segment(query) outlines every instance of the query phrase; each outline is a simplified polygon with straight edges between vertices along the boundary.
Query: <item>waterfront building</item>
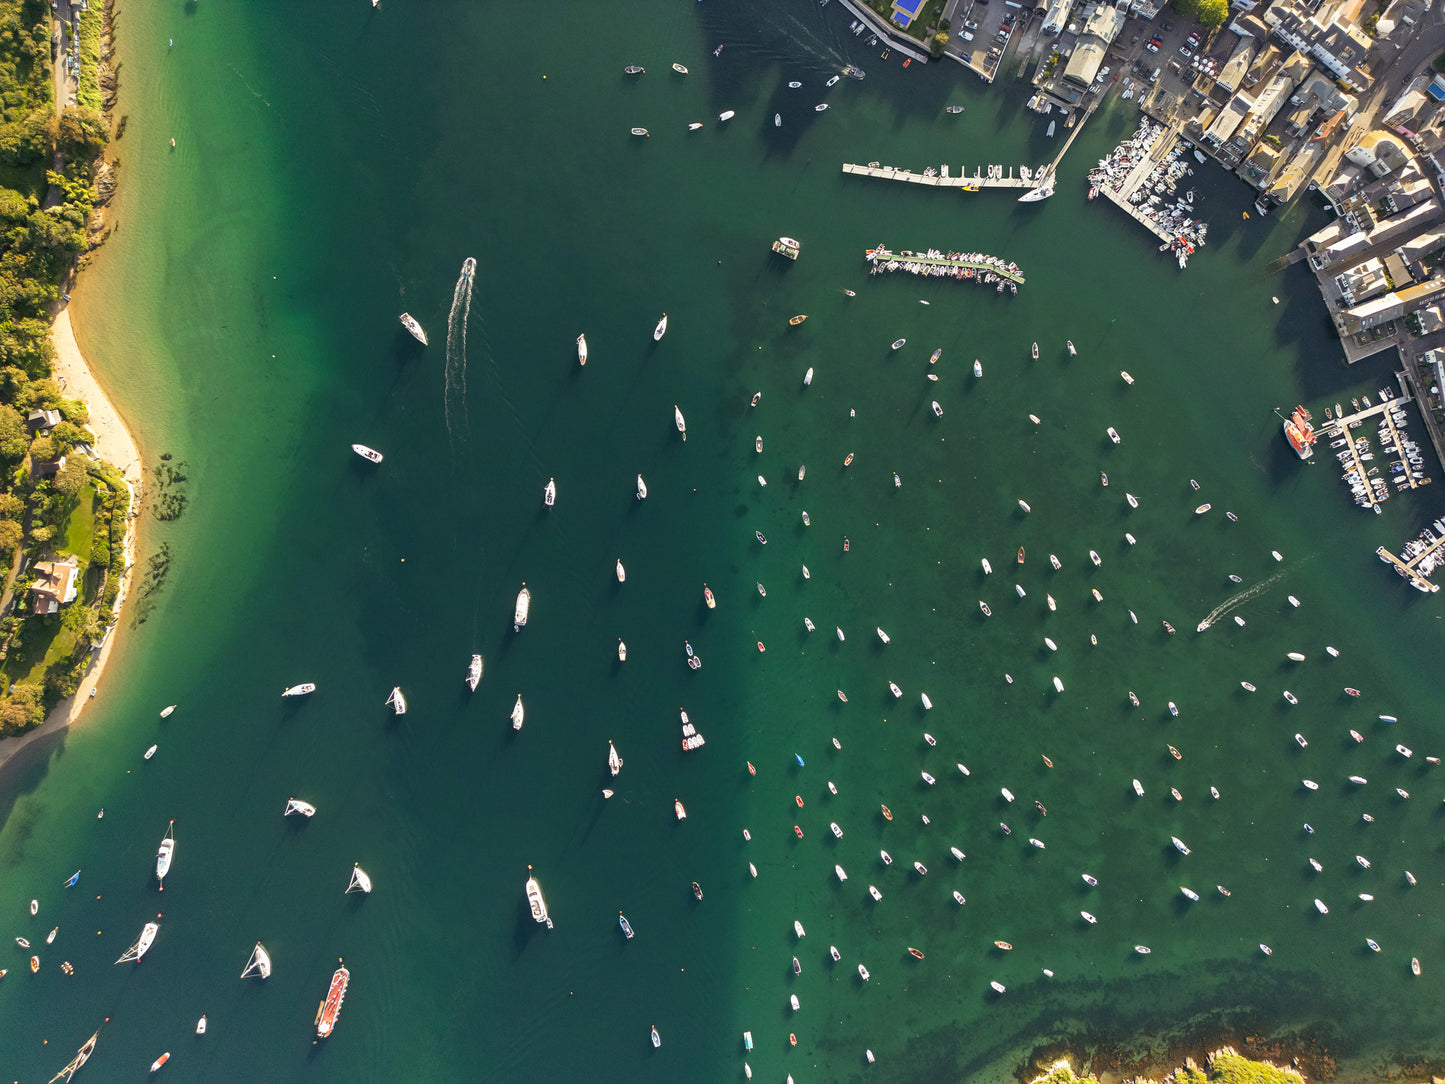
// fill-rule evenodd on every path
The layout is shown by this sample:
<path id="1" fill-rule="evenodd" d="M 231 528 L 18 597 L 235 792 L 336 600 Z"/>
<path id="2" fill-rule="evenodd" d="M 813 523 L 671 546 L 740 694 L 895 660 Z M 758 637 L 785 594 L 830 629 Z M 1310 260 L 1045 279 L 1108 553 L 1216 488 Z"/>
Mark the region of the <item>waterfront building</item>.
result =
<path id="1" fill-rule="evenodd" d="M 34 567 L 36 575 L 30 589 L 34 597 L 33 612 L 41 615 L 57 613 L 60 607 L 74 600 L 77 595 L 78 561 L 72 556 L 60 560 L 37 562 Z"/>
<path id="2" fill-rule="evenodd" d="M 1068 24 L 1068 19 L 1074 0 L 1050 0 L 1044 18 L 1041 29 L 1044 34 L 1058 35 Z"/>
<path id="3" fill-rule="evenodd" d="M 1369 35 L 1356 26 L 1338 21 L 1335 5 L 1314 5 L 1313 11 L 1307 0 L 1295 0 L 1290 3 L 1276 3 L 1264 11 L 1262 20 L 1273 28 L 1273 37 L 1311 57 L 1336 78 L 1356 92 L 1367 90 L 1373 81 L 1371 76 L 1362 66 L 1373 42 Z"/>
<path id="4" fill-rule="evenodd" d="M 1122 30 L 1126 20 L 1125 14 L 1113 5 L 1100 5 L 1091 14 L 1079 36 L 1072 56 L 1063 74 L 1064 80 L 1083 88 L 1091 86 L 1099 72 L 1108 48 Z"/>

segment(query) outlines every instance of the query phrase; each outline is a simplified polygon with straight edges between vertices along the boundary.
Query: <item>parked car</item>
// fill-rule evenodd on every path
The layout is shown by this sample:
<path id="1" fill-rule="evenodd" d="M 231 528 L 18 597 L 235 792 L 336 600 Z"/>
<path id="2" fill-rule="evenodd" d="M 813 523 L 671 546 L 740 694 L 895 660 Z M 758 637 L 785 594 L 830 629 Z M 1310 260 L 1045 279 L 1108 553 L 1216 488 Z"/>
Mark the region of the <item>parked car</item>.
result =
<path id="1" fill-rule="evenodd" d="M 975 31 L 979 29 L 979 25 L 977 22 L 969 20 L 965 20 L 964 25 L 965 29 L 971 31 Z"/>
<path id="2" fill-rule="evenodd" d="M 1187 39 L 1187 44 L 1192 48 L 1198 48 L 1202 41 L 1202 37 L 1198 30 L 1191 32 Z"/>
<path id="3" fill-rule="evenodd" d="M 1191 58 L 1193 54 L 1189 47 L 1181 45 L 1178 50 L 1180 55 L 1186 59 Z"/>

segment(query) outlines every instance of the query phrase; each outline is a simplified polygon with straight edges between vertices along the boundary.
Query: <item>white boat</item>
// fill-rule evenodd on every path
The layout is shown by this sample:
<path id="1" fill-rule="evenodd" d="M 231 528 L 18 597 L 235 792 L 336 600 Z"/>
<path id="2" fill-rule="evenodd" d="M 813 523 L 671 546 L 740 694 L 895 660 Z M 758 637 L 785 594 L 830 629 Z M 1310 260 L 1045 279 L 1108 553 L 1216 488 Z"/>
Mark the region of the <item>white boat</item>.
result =
<path id="1" fill-rule="evenodd" d="M 805 386 L 810 386 L 814 373 L 814 367 L 809 367 L 806 372 L 804 377 L 803 384 Z"/>
<path id="2" fill-rule="evenodd" d="M 825 111 L 830 107 L 825 103 L 821 103 L 815 106 L 815 111 L 819 112 Z"/>
<path id="3" fill-rule="evenodd" d="M 1061 563 L 1055 554 L 1050 553 L 1049 557 L 1052 567 L 1057 571 L 1061 570 Z"/>
<path id="4" fill-rule="evenodd" d="M 780 127 L 782 122 L 780 113 L 775 113 L 774 118 L 774 123 L 775 127 Z"/>
<path id="5" fill-rule="evenodd" d="M 146 953 L 153 943 L 159 928 L 158 923 L 150 922 L 144 926 L 138 939 L 116 962 L 117 964 L 126 962 L 139 961 Z"/>
<path id="6" fill-rule="evenodd" d="M 255 974 L 264 979 L 270 976 L 272 969 L 272 962 L 268 952 L 264 948 L 262 943 L 258 941 L 255 946 L 240 977 L 245 978 Z"/>
<path id="7" fill-rule="evenodd" d="M 925 783 L 931 786 L 935 784 L 936 782 L 935 778 L 925 771 L 926 772 L 921 772 L 921 777 Z"/>
<path id="8" fill-rule="evenodd" d="M 1191 853 L 1190 849 L 1178 836 L 1172 836 L 1171 840 L 1176 849 L 1182 854 L 1187 855 Z"/>
<path id="9" fill-rule="evenodd" d="M 1134 945 L 1134 951 L 1142 955 L 1146 955 L 1150 954 L 1152 950 L 1148 946 L 1140 945 Z"/>
<path id="10" fill-rule="evenodd" d="M 616 561 L 615 572 L 616 577 L 619 583 L 625 582 L 626 576 L 624 565 L 619 557 Z"/>
<path id="11" fill-rule="evenodd" d="M 1139 505 L 1137 498 L 1131 493 L 1126 492 L 1126 499 L 1131 508 L 1137 509 Z"/>
<path id="12" fill-rule="evenodd" d="M 650 137 L 650 134 L 646 128 L 640 127 L 634 127 L 629 130 L 631 135 L 645 137 Z"/>
<path id="13" fill-rule="evenodd" d="M 1132 385 L 1134 382 L 1134 378 L 1126 371 L 1121 371 L 1120 376 L 1127 384 Z"/>
<path id="14" fill-rule="evenodd" d="M 882 895 L 880 891 L 874 885 L 870 885 L 868 889 L 870 896 L 876 902 L 881 901 Z"/>
<path id="15" fill-rule="evenodd" d="M 735 110 L 727 110 L 719 114 L 719 123 L 726 122 L 735 116 Z"/>
<path id="16" fill-rule="evenodd" d="M 202 1016 L 199 1018 L 195 1027 L 195 1034 L 200 1035 L 205 1035 L 207 1028 L 207 1021 L 206 1017 L 203 1013 Z"/>
<path id="17" fill-rule="evenodd" d="M 358 864 L 354 864 L 353 871 L 346 890 L 346 894 L 358 891 L 368 895 L 372 890 L 372 882 L 370 877 Z"/>
<path id="18" fill-rule="evenodd" d="M 585 334 L 578 334 L 576 341 L 579 365 L 585 366 L 588 356 L 588 349 Z"/>
<path id="19" fill-rule="evenodd" d="M 896 698 L 901 698 L 902 694 L 901 690 L 897 684 L 890 681 L 889 686 L 890 690 Z"/>
<path id="20" fill-rule="evenodd" d="M 686 819 L 687 815 L 685 808 L 679 799 L 675 799 L 674 804 L 675 818 L 679 821 Z"/>
<path id="21" fill-rule="evenodd" d="M 1305 661 L 1305 654 L 1292 651 L 1287 653 L 1287 657 L 1291 660 L 1297 662 Z"/>
<path id="22" fill-rule="evenodd" d="M 693 122 L 688 125 L 688 131 L 695 131 L 700 130 L 703 126 L 703 124 L 699 122 Z"/>
<path id="23" fill-rule="evenodd" d="M 1089 553 L 1090 558 L 1095 567 L 1101 567 L 1102 562 L 1100 557 L 1095 550 L 1090 550 Z"/>
<path id="24" fill-rule="evenodd" d="M 830 829 L 836 838 L 842 838 L 844 833 L 840 826 L 835 822 L 830 822 Z"/>
<path id="25" fill-rule="evenodd" d="M 680 408 L 675 403 L 674 410 L 674 417 L 675 425 L 683 440 L 686 441 L 687 435 L 685 420 Z"/>
<path id="26" fill-rule="evenodd" d="M 885 644 L 890 644 L 891 640 L 888 634 L 880 627 L 876 627 L 875 630 L 881 642 Z"/>
<path id="27" fill-rule="evenodd" d="M 354 452 L 361 457 L 373 463 L 381 463 L 384 457 L 381 453 L 365 445 L 358 443 L 354 443 L 350 446 Z"/>
<path id="28" fill-rule="evenodd" d="M 1062 693 L 1064 690 L 1064 684 L 1058 676 L 1053 677 L 1053 684 L 1055 688 L 1056 692 Z"/>
<path id="29" fill-rule="evenodd" d="M 154 744 L 148 748 L 143 755 L 143 759 L 148 760 L 152 759 L 158 749 L 158 744 Z"/>
<path id="30" fill-rule="evenodd" d="M 1027 513 L 1031 512 L 1031 507 L 1027 502 L 1019 498 L 1017 502 L 1021 510 Z"/>
<path id="31" fill-rule="evenodd" d="M 793 1012 L 799 1011 L 800 1007 L 800 1000 L 796 994 L 792 994 L 790 997 L 790 1005 Z"/>
<path id="32" fill-rule="evenodd" d="M 1313 902 L 1316 909 L 1320 914 L 1328 914 L 1328 907 L 1321 899 L 1315 898 Z"/>
<path id="33" fill-rule="evenodd" d="M 982 568 L 985 574 L 991 574 L 992 571 L 990 563 L 987 558 L 983 558 L 981 561 Z"/>
<path id="34" fill-rule="evenodd" d="M 668 324 L 668 318 L 665 312 L 656 325 L 654 330 L 653 337 L 654 341 L 659 341 L 666 332 Z"/>
<path id="35" fill-rule="evenodd" d="M 674 62 L 672 65 L 672 69 L 680 74 L 684 74 L 685 75 L 689 73 L 688 68 L 680 63 Z"/>
<path id="36" fill-rule="evenodd" d="M 315 815 L 317 809 L 311 804 L 293 797 L 289 799 L 283 812 L 283 816 L 285 816 L 297 813 L 309 818 Z"/>
<path id="37" fill-rule="evenodd" d="M 933 705 L 931 700 L 926 693 L 921 694 L 921 702 L 925 710 L 931 710 Z"/>
<path id="38" fill-rule="evenodd" d="M 530 590 L 526 587 L 525 581 L 517 596 L 514 611 L 514 632 L 520 631 L 526 625 L 528 620 L 531 600 Z"/>
<path id="39" fill-rule="evenodd" d="M 950 852 L 956 860 L 961 862 L 965 860 L 966 856 L 960 849 L 955 846 L 950 846 Z"/>
<path id="40" fill-rule="evenodd" d="M 391 707 L 396 715 L 406 714 L 407 706 L 406 700 L 399 687 L 394 687 L 386 701 L 386 704 Z"/>
<path id="41" fill-rule="evenodd" d="M 549 480 L 544 489 L 544 506 L 549 507 L 555 506 L 556 492 L 555 478 L 549 476 Z"/>
<path id="42" fill-rule="evenodd" d="M 417 320 L 408 313 L 403 312 L 399 318 L 401 323 L 406 330 L 418 341 L 424 345 L 428 345 L 428 340 L 425 332 Z"/>
<path id="43" fill-rule="evenodd" d="M 651 1026 L 650 1040 L 654 1048 L 659 1048 L 661 1044 L 660 1034 L 659 1033 L 655 1026 Z"/>
<path id="44" fill-rule="evenodd" d="M 835 874 L 840 882 L 844 882 L 848 879 L 845 871 L 841 865 L 835 863 Z"/>
<path id="45" fill-rule="evenodd" d="M 1081 909 L 1079 913 L 1089 924 L 1097 924 L 1097 918 L 1089 912 Z"/>
<path id="46" fill-rule="evenodd" d="M 943 413 L 943 410 L 940 404 L 936 401 L 932 401 L 931 405 L 936 417 L 941 417 Z"/>
<path id="47" fill-rule="evenodd" d="M 800 921 L 795 920 L 793 924 L 796 937 L 800 939 L 805 936 L 805 931 L 803 926 Z"/>
<path id="48" fill-rule="evenodd" d="M 639 473 L 636 480 L 636 495 L 637 499 L 645 499 L 648 491 L 643 476 Z"/>
<path id="49" fill-rule="evenodd" d="M 156 875 L 161 891 L 164 887 L 163 881 L 169 870 L 174 856 L 175 842 L 173 832 L 174 821 L 171 820 L 164 838 L 160 843 L 156 861 Z"/>
<path id="50" fill-rule="evenodd" d="M 282 697 L 294 697 L 307 695 L 315 691 L 317 687 L 315 683 L 307 682 L 288 687 L 283 690 Z"/>
<path id="51" fill-rule="evenodd" d="M 1121 443 L 1121 439 L 1118 433 L 1113 427 L 1108 427 L 1107 433 L 1111 441 L 1116 445 Z"/>
<path id="52" fill-rule="evenodd" d="M 525 886 L 526 897 L 529 904 L 532 916 L 537 923 L 546 925 L 548 929 L 554 929 L 554 924 L 549 916 L 547 907 L 538 880 L 533 876 L 529 876 Z M 532 868 L 529 864 L 529 875 Z"/>
<path id="53" fill-rule="evenodd" d="M 483 662 L 481 654 L 472 654 L 465 681 L 470 691 L 474 692 L 482 676 Z"/>
<path id="54" fill-rule="evenodd" d="M 521 693 L 519 693 L 510 715 L 513 730 L 519 730 L 522 728 L 524 717 L 524 710 Z"/>
<path id="55" fill-rule="evenodd" d="M 983 375 L 983 371 L 981 363 L 977 358 L 973 365 L 973 370 L 975 377 L 979 378 Z"/>

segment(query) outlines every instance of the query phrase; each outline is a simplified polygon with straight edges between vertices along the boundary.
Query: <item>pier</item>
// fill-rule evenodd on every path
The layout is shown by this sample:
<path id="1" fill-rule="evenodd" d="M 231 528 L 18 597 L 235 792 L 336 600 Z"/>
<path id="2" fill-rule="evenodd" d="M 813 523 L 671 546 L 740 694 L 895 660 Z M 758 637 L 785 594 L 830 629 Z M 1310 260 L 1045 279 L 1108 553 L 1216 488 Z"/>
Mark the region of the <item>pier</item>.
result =
<path id="1" fill-rule="evenodd" d="M 1019 166 L 1020 177 L 1013 176 L 1014 166 L 990 166 L 986 176 L 978 166 L 973 175 L 963 174 L 951 177 L 948 165 L 941 166 L 938 175 L 930 176 L 913 172 L 908 169 L 870 163 L 866 165 L 844 163 L 841 170 L 845 174 L 911 183 L 934 187 L 975 191 L 985 188 L 1033 189 L 1043 187 L 1051 175 L 1045 166 L 1035 173 L 1026 166 Z M 997 170 L 1001 175 L 990 175 Z"/>
<path id="2" fill-rule="evenodd" d="M 1356 473 L 1365 490 L 1363 496 L 1356 498 L 1362 507 L 1375 508 L 1389 496 L 1389 476 L 1380 476 L 1381 487 L 1371 484 L 1368 469 L 1373 460 L 1364 460 L 1351 431 L 1376 415 L 1382 415 L 1392 444 L 1396 451 L 1380 462 L 1399 463 L 1403 469 L 1395 475 L 1397 489 L 1416 489 L 1430 483 L 1430 479 L 1413 477 L 1413 469 L 1406 456 L 1404 445 L 1408 438 L 1404 429 L 1397 424 L 1391 413 L 1393 407 L 1402 407 L 1414 401 L 1409 393 L 1405 373 L 1395 373 L 1401 394 L 1327 422 L 1318 432 L 1318 438 L 1328 440 L 1344 437 L 1348 442 L 1340 454 L 1349 453 L 1341 462 L 1347 476 L 1352 472 Z"/>
<path id="3" fill-rule="evenodd" d="M 1445 536 L 1437 539 L 1423 551 L 1406 561 L 1387 551 L 1383 546 L 1378 548 L 1376 552 L 1382 562 L 1393 565 L 1398 573 L 1417 589 L 1425 593 L 1437 593 L 1440 587 L 1417 573 L 1416 569 L 1427 557 L 1431 557 L 1445 545 Z"/>
<path id="4" fill-rule="evenodd" d="M 1098 191 L 1166 245 L 1173 243 L 1177 235 L 1143 213 L 1141 209 L 1131 202 L 1131 197 L 1173 149 L 1177 141 L 1179 125 L 1177 121 L 1160 131 L 1151 145 L 1149 152 L 1140 158 L 1117 188 L 1104 184 L 1096 185 Z"/>
<path id="5" fill-rule="evenodd" d="M 890 270 L 901 270 L 933 277 L 967 279 L 987 285 L 997 282 L 1001 291 L 1005 282 L 1016 286 L 1025 283 L 1025 278 L 1017 267 L 999 258 L 986 255 L 919 254 L 907 251 L 895 253 L 881 246 L 865 251 L 865 257 L 873 266 L 871 273 Z"/>

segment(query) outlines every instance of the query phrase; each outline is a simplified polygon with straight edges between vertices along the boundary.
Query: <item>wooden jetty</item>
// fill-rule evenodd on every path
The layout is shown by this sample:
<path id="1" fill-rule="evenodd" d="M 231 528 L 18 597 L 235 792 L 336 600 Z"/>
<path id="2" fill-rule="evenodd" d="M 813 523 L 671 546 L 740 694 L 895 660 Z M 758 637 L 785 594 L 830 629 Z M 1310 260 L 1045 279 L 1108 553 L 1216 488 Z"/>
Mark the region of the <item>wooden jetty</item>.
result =
<path id="1" fill-rule="evenodd" d="M 1045 168 L 1036 172 L 1023 165 L 1018 167 L 1020 175 L 1015 178 L 1013 166 L 976 167 L 974 173 L 952 176 L 947 165 L 940 166 L 938 175 L 928 176 L 908 169 L 874 163 L 863 165 L 844 163 L 841 168 L 845 174 L 897 181 L 939 188 L 951 188 L 967 191 L 976 191 L 987 188 L 1033 189 L 1043 187 L 1050 176 Z"/>

